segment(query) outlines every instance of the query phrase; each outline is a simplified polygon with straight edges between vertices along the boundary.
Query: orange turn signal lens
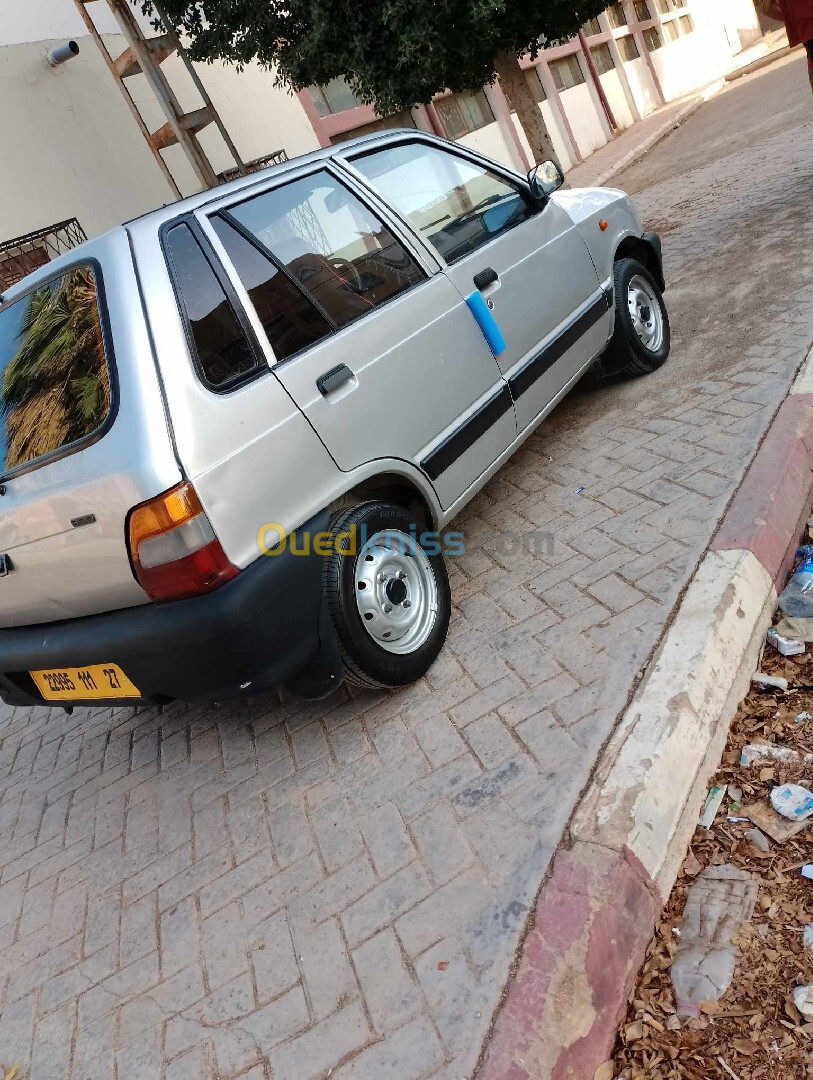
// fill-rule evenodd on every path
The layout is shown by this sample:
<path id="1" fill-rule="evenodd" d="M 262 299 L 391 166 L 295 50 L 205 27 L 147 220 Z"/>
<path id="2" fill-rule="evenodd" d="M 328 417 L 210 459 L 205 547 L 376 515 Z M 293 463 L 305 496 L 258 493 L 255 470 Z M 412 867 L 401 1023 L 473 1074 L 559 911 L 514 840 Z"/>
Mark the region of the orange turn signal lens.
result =
<path id="1" fill-rule="evenodd" d="M 129 528 L 130 549 L 135 555 L 142 541 L 162 534 L 193 519 L 203 512 L 197 495 L 191 484 L 187 482 L 178 485 L 154 499 L 135 508 L 131 513 Z"/>

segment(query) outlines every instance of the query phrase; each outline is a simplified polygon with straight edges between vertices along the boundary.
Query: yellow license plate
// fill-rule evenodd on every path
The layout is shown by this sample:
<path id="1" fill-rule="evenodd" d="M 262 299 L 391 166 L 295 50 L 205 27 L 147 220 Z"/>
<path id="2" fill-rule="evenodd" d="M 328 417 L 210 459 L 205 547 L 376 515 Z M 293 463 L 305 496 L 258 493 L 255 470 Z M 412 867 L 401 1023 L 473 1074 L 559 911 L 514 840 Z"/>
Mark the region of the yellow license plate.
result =
<path id="1" fill-rule="evenodd" d="M 42 696 L 47 700 L 61 701 L 74 700 L 105 700 L 115 698 L 141 698 L 140 692 L 117 665 L 111 663 L 92 665 L 78 668 L 74 667 L 32 671 L 30 673 Z"/>

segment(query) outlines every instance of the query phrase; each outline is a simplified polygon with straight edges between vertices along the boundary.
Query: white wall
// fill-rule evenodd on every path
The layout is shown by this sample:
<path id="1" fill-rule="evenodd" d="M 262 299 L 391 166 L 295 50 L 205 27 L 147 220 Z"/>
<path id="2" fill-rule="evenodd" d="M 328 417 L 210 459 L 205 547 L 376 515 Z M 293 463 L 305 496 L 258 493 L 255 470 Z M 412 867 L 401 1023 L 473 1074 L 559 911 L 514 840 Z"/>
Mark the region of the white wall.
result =
<path id="1" fill-rule="evenodd" d="M 85 37 L 79 57 L 56 69 L 49 68 L 44 59 L 45 43 L 0 47 L 0 138 L 3 154 L 3 196 L 0 200 L 0 240 L 8 239 L 75 215 L 89 236 L 171 199 L 171 193 L 149 149 L 140 134 L 97 49 Z"/>
<path id="2" fill-rule="evenodd" d="M 643 117 L 660 107 L 661 103 L 645 57 L 642 56 L 623 64 L 633 98 L 640 114 Z"/>
<path id="3" fill-rule="evenodd" d="M 0 47 L 0 144 L 3 148 L 4 180 L 0 212 L 0 241 L 75 216 L 89 236 L 176 198 L 163 176 L 99 50 L 69 0 L 3 0 Z M 196 67 L 242 158 L 247 161 L 283 148 L 290 158 L 318 147 L 318 141 L 298 98 L 275 86 L 273 74 L 252 63 L 240 74 L 233 68 L 217 64 Z M 144 76 L 127 79 L 127 88 L 139 105 L 149 130 L 157 130 L 166 119 Z M 198 108 L 201 101 L 180 59 L 172 56 L 163 66 L 184 108 Z M 164 158 L 184 195 L 200 189 L 183 151 L 177 146 L 164 150 Z M 217 172 L 235 164 L 213 124 L 199 136 Z M 78 40 L 80 55 L 55 69 L 44 61 L 48 49 L 70 37 Z M 115 21 L 104 2 L 91 4 L 98 27 L 115 27 Z M 119 35 L 105 35 L 106 46 L 114 57 L 123 51 L 127 42 Z M 44 41 L 41 28 L 47 28 L 53 37 Z"/>
<path id="4" fill-rule="evenodd" d="M 583 158 L 588 156 L 608 141 L 607 136 L 595 108 L 590 86 L 586 82 L 562 92 L 560 96 L 577 145 Z"/>
<path id="5" fill-rule="evenodd" d="M 496 121 L 462 137 L 458 141 L 461 145 L 469 147 L 477 152 L 501 162 L 515 169 L 517 168 L 515 157 L 498 123 Z M 518 126 L 518 120 L 513 116 L 514 123 Z"/>
<path id="6" fill-rule="evenodd" d="M 607 72 L 600 76 L 601 84 L 619 129 L 624 129 L 633 123 L 634 118 L 625 94 L 618 70 Z"/>

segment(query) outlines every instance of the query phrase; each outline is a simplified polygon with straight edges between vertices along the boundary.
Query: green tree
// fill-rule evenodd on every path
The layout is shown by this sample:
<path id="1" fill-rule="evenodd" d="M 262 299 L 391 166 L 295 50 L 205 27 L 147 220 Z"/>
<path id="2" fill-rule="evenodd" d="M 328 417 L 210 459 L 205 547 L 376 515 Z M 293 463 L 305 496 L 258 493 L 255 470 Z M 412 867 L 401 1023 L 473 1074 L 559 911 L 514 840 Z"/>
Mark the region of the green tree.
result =
<path id="1" fill-rule="evenodd" d="M 109 387 L 96 301 L 95 283 L 90 269 L 80 268 L 68 272 L 54 285 L 46 285 L 30 294 L 20 328 L 17 352 L 4 369 L 2 380 L 2 412 L 5 418 L 7 443 L 5 465 L 10 468 L 67 444 L 95 430 L 106 415 L 109 398 Z"/>
<path id="2" fill-rule="evenodd" d="M 571 38 L 586 20 L 600 13 L 607 0 L 163 0 L 161 7 L 167 18 L 190 38 L 193 58 L 210 61 L 217 59 L 242 65 L 254 59 L 275 71 L 279 83 L 297 90 L 344 75 L 362 100 L 384 115 L 426 103 L 443 90 L 474 90 L 498 78 L 526 134 L 536 161 L 555 157 L 552 142 L 517 59 L 526 53 L 535 57 L 543 46 Z M 151 0 L 144 0 L 144 10 L 152 11 Z"/>

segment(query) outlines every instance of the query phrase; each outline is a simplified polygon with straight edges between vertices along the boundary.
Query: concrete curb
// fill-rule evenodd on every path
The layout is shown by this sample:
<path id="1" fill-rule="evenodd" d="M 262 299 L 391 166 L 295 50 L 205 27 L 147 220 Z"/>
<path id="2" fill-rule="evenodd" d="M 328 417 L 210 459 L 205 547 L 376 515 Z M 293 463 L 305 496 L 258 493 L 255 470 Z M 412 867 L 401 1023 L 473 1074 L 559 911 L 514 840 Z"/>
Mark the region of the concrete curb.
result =
<path id="1" fill-rule="evenodd" d="M 788 45 L 768 52 L 762 56 L 748 64 L 729 72 L 725 77 L 726 82 L 733 82 L 745 76 L 753 73 L 794 52 L 800 51 L 803 46 L 790 46 Z"/>
<path id="2" fill-rule="evenodd" d="M 725 86 L 725 79 L 720 79 L 688 102 L 680 111 L 649 136 L 592 181 L 590 186 L 601 187 L 615 176 L 644 157 L 649 151 L 692 115 L 707 101 Z"/>
<path id="3" fill-rule="evenodd" d="M 710 778 L 717 769 L 736 707 L 747 691 L 776 602 L 776 585 L 786 573 L 813 499 L 813 359 L 812 351 L 757 453 L 644 678 L 612 738 L 537 901 L 535 916 L 476 1080 L 593 1080 L 596 1069 L 611 1056 L 616 1034 L 661 909 L 669 895 L 696 825 Z"/>

